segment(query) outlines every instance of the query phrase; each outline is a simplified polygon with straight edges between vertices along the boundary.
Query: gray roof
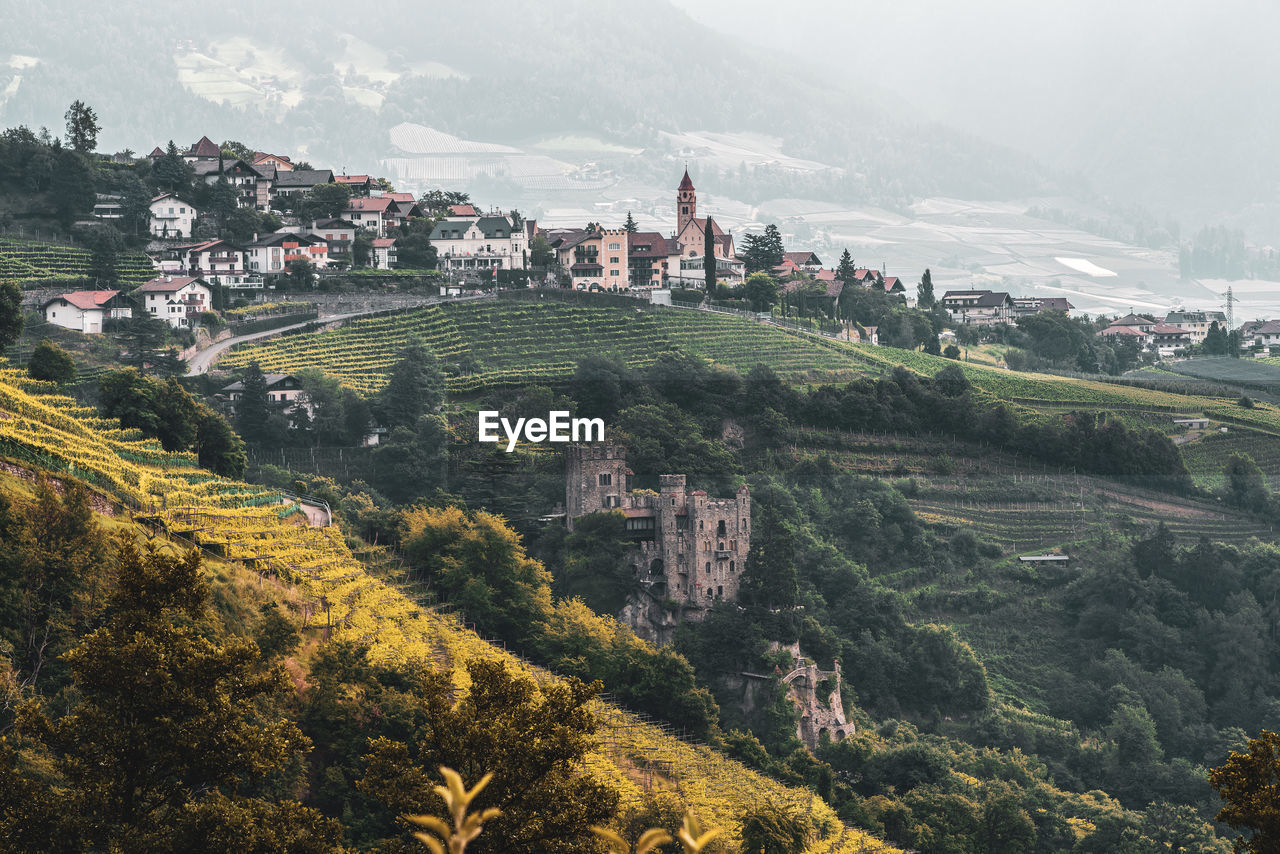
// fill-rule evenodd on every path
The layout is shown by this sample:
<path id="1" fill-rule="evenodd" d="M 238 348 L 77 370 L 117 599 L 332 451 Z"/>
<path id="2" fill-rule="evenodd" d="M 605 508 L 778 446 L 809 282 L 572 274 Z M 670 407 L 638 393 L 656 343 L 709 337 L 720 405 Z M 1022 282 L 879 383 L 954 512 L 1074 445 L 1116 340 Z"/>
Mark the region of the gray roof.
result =
<path id="1" fill-rule="evenodd" d="M 295 170 L 289 171 L 277 171 L 275 177 L 276 188 L 303 187 L 309 187 L 334 181 L 334 176 L 331 170 Z"/>
<path id="2" fill-rule="evenodd" d="M 286 379 L 296 379 L 293 375 L 281 373 L 266 373 L 264 377 L 267 387 L 269 388 Z M 237 381 L 223 388 L 223 392 L 243 391 L 244 385 L 242 381 Z"/>

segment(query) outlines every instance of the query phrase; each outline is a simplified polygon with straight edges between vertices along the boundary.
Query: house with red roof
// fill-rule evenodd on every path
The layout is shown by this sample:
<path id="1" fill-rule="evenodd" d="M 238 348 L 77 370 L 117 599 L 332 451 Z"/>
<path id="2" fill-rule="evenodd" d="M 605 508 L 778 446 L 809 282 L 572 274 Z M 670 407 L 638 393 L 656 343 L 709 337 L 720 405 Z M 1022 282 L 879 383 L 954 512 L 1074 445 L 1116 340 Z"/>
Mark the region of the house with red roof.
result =
<path id="1" fill-rule="evenodd" d="M 188 274 L 207 278 L 215 283 L 231 285 L 238 284 L 246 272 L 244 251 L 226 240 L 204 240 L 199 243 L 176 247 L 181 269 Z"/>
<path id="2" fill-rule="evenodd" d="M 88 334 L 100 334 L 103 330 L 104 320 L 108 318 L 127 318 L 132 316 L 132 308 L 117 290 L 97 290 L 93 291 L 77 291 L 61 294 L 44 302 L 41 307 L 46 321 L 64 328 Z"/>
<path id="3" fill-rule="evenodd" d="M 200 140 L 195 143 L 182 155 L 185 162 L 190 165 L 203 161 L 217 161 L 221 155 L 221 148 L 206 136 L 202 136 Z"/>
<path id="4" fill-rule="evenodd" d="M 347 187 L 353 196 L 368 196 L 376 184 L 374 180 L 370 175 L 343 175 L 335 175 L 335 182 Z"/>
<path id="5" fill-rule="evenodd" d="M 372 242 L 371 257 L 372 268 L 388 270 L 397 265 L 396 239 L 392 238 L 375 238 Z"/>
<path id="6" fill-rule="evenodd" d="M 457 217 L 478 217 L 482 215 L 473 204 L 466 204 L 455 204 L 449 206 L 449 215 Z"/>
<path id="7" fill-rule="evenodd" d="M 257 168 L 268 169 L 275 171 L 293 171 L 295 167 L 290 158 L 286 156 L 278 155 L 262 152 L 256 152 L 252 160 L 252 165 Z"/>
<path id="8" fill-rule="evenodd" d="M 199 277 L 187 276 L 160 276 L 141 285 L 134 292 L 142 302 L 143 309 L 151 317 L 162 320 L 174 327 L 189 327 L 197 324 L 196 319 L 201 312 L 212 310 L 211 289 Z"/>

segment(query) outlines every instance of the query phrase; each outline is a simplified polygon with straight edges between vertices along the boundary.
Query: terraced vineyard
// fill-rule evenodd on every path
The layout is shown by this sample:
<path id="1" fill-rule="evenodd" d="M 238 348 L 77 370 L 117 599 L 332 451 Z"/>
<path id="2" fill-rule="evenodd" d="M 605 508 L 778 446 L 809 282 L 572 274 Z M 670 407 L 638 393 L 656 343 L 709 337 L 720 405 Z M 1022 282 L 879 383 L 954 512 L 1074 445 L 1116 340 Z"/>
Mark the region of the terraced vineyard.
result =
<path id="1" fill-rule="evenodd" d="M 620 355 L 631 367 L 646 367 L 663 354 L 682 349 L 744 372 L 763 361 L 782 374 L 795 379 L 849 377 L 862 371 L 859 362 L 840 350 L 815 345 L 811 339 L 740 318 L 678 310 L 660 312 L 574 305 L 504 301 L 434 306 L 387 317 L 358 320 L 334 331 L 291 336 L 238 348 L 220 360 L 222 367 L 240 367 L 256 360 L 267 371 L 294 371 L 311 366 L 320 367 L 362 393 L 374 392 L 385 383 L 387 372 L 411 338 L 419 338 L 446 364 L 466 354 L 480 366 L 473 374 L 450 377 L 450 389 L 459 392 L 536 381 L 562 379 L 572 375 L 578 358 L 593 352 Z"/>
<path id="2" fill-rule="evenodd" d="M 475 658 L 496 659 L 541 681 L 556 678 L 487 643 L 463 627 L 455 617 L 423 610 L 394 586 L 375 576 L 352 554 L 338 528 L 309 527 L 299 508 L 274 491 L 218 477 L 198 468 L 190 454 L 173 454 L 58 394 L 51 385 L 29 380 L 13 369 L 0 369 L 0 454 L 16 462 L 0 463 L 11 474 L 27 466 L 71 474 L 96 486 L 100 493 L 171 536 L 194 542 L 223 559 L 290 586 L 303 603 L 304 620 L 333 626 L 338 633 L 367 642 L 377 662 L 426 661 L 450 670 L 458 689 L 467 689 L 466 661 Z M 628 803 L 639 802 L 642 778 L 673 791 L 710 823 L 723 826 L 736 842 L 736 817 L 759 803 L 785 804 L 811 817 L 819 831 L 807 848 L 808 854 L 892 854 L 898 850 L 867 834 L 845 827 L 826 803 L 809 792 L 775 782 L 703 746 L 686 744 L 655 724 L 640 719 L 604 701 L 596 701 L 601 743 L 587 758 L 587 769 Z M 108 504 L 99 496 L 98 509 L 126 513 Z"/>
<path id="3" fill-rule="evenodd" d="M 87 249 L 57 244 L 28 241 L 0 236 L 0 281 L 14 282 L 23 288 L 52 287 L 83 287 L 91 275 L 91 253 Z M 117 263 L 117 271 L 122 284 L 133 285 L 146 281 L 155 276 L 155 267 L 144 253 L 128 252 L 122 254 Z"/>
<path id="4" fill-rule="evenodd" d="M 1233 454 L 1246 455 L 1254 459 L 1270 482 L 1273 489 L 1280 488 L 1280 439 L 1271 436 L 1250 431 L 1235 430 L 1225 434 L 1215 433 L 1182 446 L 1181 451 L 1185 464 L 1198 485 L 1210 489 L 1220 489 L 1225 483 L 1224 469 Z"/>

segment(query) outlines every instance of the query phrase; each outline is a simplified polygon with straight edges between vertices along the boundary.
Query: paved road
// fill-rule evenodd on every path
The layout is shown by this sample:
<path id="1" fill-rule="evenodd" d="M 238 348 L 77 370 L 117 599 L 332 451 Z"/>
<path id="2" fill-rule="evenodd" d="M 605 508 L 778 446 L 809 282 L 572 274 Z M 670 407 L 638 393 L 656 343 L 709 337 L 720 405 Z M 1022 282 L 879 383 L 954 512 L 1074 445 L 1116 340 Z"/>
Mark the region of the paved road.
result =
<path id="1" fill-rule="evenodd" d="M 317 319 L 272 329 L 224 339 L 197 353 L 188 359 L 188 376 L 197 376 L 208 372 L 220 356 L 229 349 L 239 344 L 264 338 L 275 336 L 287 331 L 302 328 L 310 324 L 327 324 L 385 311 L 385 307 L 363 311 L 330 315 L 321 315 Z M 468 301 L 487 298 L 488 294 L 479 296 L 470 295 L 455 297 L 434 298 L 406 309 L 448 302 Z"/>

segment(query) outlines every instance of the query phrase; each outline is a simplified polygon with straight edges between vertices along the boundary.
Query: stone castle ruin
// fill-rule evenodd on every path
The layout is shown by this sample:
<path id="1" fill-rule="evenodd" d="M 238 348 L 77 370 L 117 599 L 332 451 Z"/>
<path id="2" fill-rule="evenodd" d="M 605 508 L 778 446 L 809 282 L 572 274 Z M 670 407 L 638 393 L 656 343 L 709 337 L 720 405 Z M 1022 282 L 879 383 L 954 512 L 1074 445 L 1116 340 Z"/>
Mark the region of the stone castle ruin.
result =
<path id="1" fill-rule="evenodd" d="M 641 637 L 665 644 L 681 619 L 699 619 L 718 600 L 735 601 L 750 546 L 751 505 L 748 487 L 741 486 L 733 498 L 711 498 L 703 490 L 688 491 L 685 474 L 660 475 L 658 493 L 647 490 L 629 491 L 625 449 L 614 445 L 570 446 L 566 451 L 566 524 L 571 531 L 576 518 L 592 513 L 617 510 L 625 514 L 627 535 L 635 541 L 635 548 L 627 557 L 643 591 L 630 599 L 621 616 Z"/>

